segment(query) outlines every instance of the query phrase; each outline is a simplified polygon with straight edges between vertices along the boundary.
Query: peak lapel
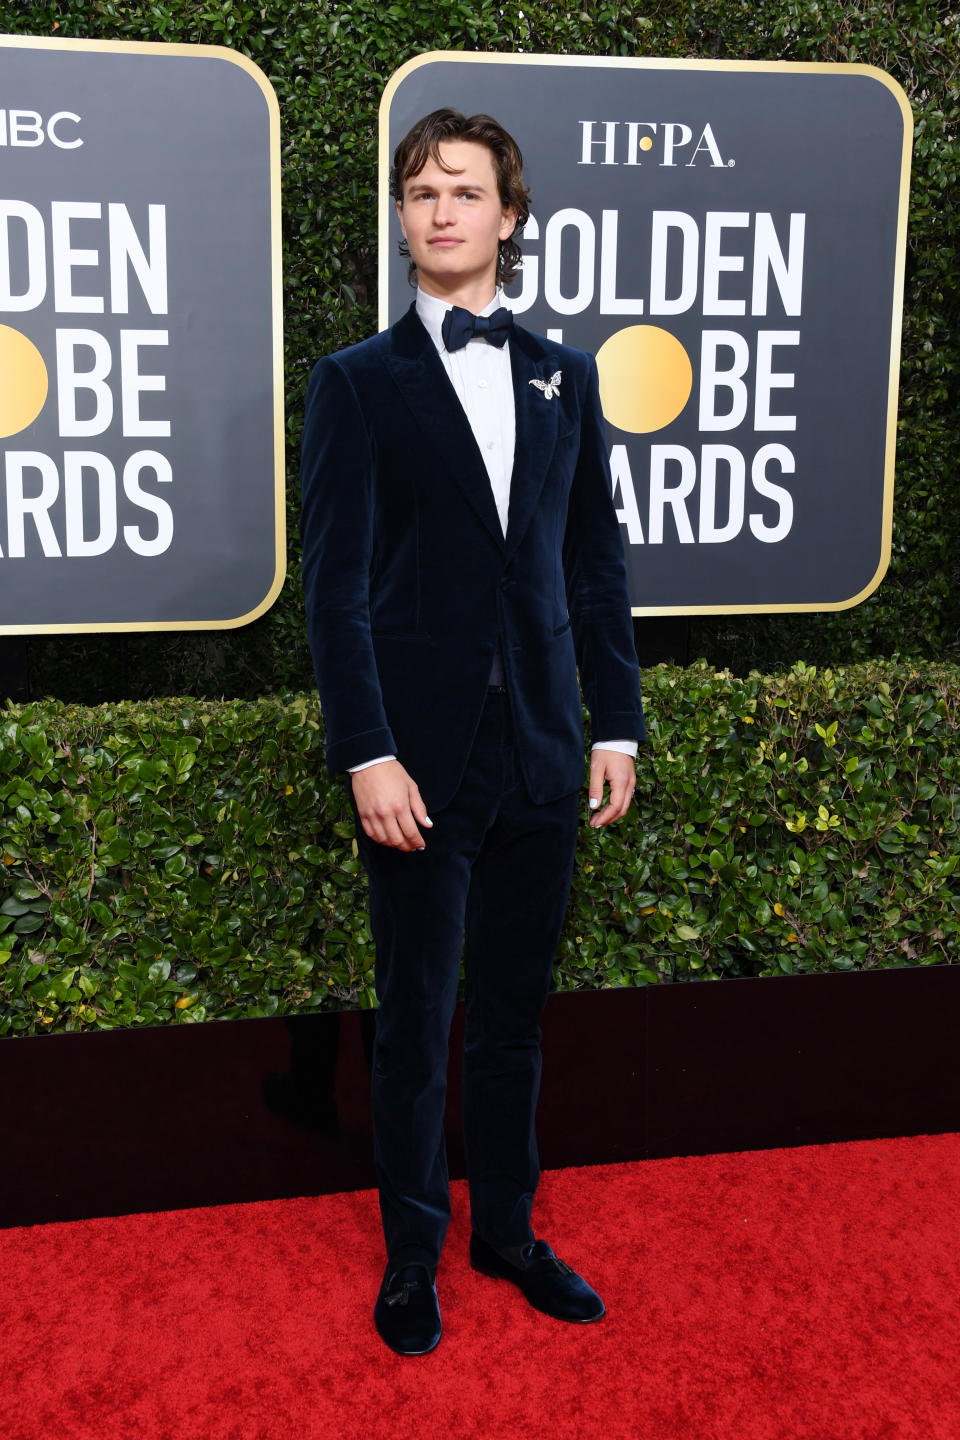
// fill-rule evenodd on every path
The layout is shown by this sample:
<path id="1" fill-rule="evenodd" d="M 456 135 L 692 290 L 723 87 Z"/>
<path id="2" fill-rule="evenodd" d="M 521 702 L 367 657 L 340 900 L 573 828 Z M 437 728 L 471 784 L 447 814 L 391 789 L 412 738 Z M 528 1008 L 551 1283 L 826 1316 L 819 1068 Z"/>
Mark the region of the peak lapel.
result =
<path id="1" fill-rule="evenodd" d="M 559 398 L 554 394 L 549 400 L 545 392 L 531 383 L 535 380 L 548 382 L 558 366 L 555 357 L 544 357 L 539 346 L 534 348 L 525 332 L 515 329 L 511 350 L 511 358 L 516 418 L 516 444 L 511 484 L 506 546 L 508 556 L 515 552 L 533 516 L 552 458 L 556 442 L 560 411 Z"/>
<path id="2" fill-rule="evenodd" d="M 504 539 L 487 472 L 466 415 L 430 337 L 416 314 L 414 306 L 392 329 L 392 348 L 385 362 L 406 403 L 429 442 L 442 457 L 453 479 L 499 548 L 503 547 Z"/>

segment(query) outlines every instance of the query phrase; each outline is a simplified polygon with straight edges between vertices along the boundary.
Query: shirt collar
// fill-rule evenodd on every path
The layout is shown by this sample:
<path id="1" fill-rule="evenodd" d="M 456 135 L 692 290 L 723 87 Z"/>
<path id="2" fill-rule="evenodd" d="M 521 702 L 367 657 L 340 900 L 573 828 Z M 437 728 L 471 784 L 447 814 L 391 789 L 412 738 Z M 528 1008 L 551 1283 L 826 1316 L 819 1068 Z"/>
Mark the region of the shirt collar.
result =
<path id="1" fill-rule="evenodd" d="M 418 288 L 416 294 L 416 307 L 418 315 L 438 351 L 446 353 L 441 331 L 446 312 L 455 307 L 450 303 L 430 295 Z M 493 314 L 502 305 L 499 287 L 488 305 L 478 313 L 485 316 Z"/>

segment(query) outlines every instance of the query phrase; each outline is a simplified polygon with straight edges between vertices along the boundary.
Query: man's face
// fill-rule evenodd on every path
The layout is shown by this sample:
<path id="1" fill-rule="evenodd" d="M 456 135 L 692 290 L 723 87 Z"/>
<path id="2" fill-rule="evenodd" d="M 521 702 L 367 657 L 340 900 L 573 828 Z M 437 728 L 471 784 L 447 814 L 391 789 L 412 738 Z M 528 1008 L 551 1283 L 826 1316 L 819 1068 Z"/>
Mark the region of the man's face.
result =
<path id="1" fill-rule="evenodd" d="M 481 306 L 493 296 L 499 240 L 510 237 L 516 224 L 517 210 L 501 205 L 491 151 L 476 142 L 451 140 L 437 147 L 446 170 L 431 158 L 419 173 L 404 182 L 402 203 L 397 203 L 397 214 L 423 289 L 444 299 L 466 291 L 490 289 Z"/>

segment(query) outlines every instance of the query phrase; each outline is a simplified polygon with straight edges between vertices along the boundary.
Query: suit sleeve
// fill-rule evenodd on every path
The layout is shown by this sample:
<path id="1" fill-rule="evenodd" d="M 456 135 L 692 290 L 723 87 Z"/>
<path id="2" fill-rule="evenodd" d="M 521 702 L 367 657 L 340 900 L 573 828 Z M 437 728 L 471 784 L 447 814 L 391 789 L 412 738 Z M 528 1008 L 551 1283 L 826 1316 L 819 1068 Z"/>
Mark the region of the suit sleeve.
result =
<path id="1" fill-rule="evenodd" d="M 326 728 L 328 767 L 333 774 L 398 750 L 385 714 L 371 636 L 369 586 L 373 528 L 373 482 L 375 459 L 371 439 L 354 386 L 335 356 L 319 361 L 310 379 L 306 405 L 301 464 L 303 573 L 307 628 Z"/>
<path id="2" fill-rule="evenodd" d="M 605 427 L 600 402 L 596 362 L 590 357 L 582 401 L 580 450 L 570 495 L 563 552 L 567 600 L 584 699 L 590 714 L 592 736 L 598 740 L 608 737 L 646 739 L 646 735 L 635 649 L 622 538 L 613 503 Z"/>

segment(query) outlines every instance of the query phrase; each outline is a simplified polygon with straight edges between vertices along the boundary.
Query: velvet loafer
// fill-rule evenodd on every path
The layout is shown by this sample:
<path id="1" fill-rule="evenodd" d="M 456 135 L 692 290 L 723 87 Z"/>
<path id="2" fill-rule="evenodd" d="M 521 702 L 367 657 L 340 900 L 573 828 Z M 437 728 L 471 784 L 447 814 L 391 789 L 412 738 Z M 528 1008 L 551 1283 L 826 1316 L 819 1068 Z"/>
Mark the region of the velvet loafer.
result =
<path id="1" fill-rule="evenodd" d="M 375 1325 L 380 1336 L 391 1349 L 402 1355 L 423 1355 L 433 1350 L 441 1339 L 442 1328 L 434 1271 L 424 1264 L 414 1263 L 394 1267 L 388 1262 L 374 1311 Z"/>
<path id="2" fill-rule="evenodd" d="M 556 1256 L 547 1242 L 539 1239 L 510 1252 L 510 1259 L 473 1233 L 470 1240 L 470 1262 L 473 1269 L 487 1276 L 506 1279 L 516 1285 L 534 1308 L 556 1319 L 577 1323 L 588 1323 L 599 1319 L 606 1313 L 603 1301 L 586 1281 Z"/>

